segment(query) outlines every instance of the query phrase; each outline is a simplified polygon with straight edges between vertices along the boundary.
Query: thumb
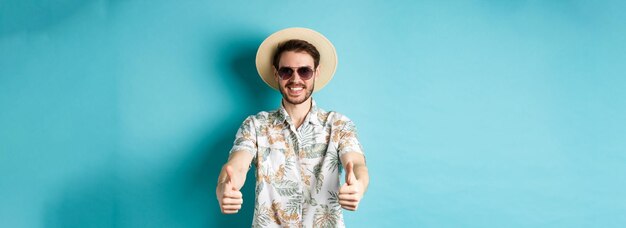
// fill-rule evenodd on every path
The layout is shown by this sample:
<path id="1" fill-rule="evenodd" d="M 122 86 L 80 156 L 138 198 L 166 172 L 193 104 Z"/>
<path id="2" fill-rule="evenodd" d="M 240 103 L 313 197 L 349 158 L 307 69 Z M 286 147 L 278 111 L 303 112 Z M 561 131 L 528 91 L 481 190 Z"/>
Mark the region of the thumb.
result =
<path id="1" fill-rule="evenodd" d="M 233 185 L 235 184 L 234 177 L 235 177 L 233 173 L 235 173 L 234 172 L 233 168 L 229 165 L 227 166 L 226 167 L 226 178 L 225 182 L 228 184 Z"/>
<path id="2" fill-rule="evenodd" d="M 351 185 L 355 183 L 356 181 L 356 177 L 354 173 L 353 166 L 354 166 L 353 162 L 348 162 L 346 165 L 346 183 L 349 185 Z"/>

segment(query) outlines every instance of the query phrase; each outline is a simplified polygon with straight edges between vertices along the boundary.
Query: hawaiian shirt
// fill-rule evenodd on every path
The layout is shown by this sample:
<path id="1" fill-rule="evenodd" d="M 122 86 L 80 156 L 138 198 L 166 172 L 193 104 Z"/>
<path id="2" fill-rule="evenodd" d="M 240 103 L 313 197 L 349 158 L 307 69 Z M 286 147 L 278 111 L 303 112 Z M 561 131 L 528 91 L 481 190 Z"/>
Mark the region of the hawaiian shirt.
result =
<path id="1" fill-rule="evenodd" d="M 261 112 L 246 118 L 237 133 L 233 148 L 230 153 L 237 151 L 245 151 L 255 156 L 252 162 L 256 167 L 256 200 L 252 227 L 345 227 L 341 207 L 338 201 L 338 192 L 342 170 L 340 158 L 343 154 L 351 152 L 362 153 L 362 147 L 358 140 L 354 123 L 345 116 L 336 112 L 327 112 L 317 107 L 314 100 L 312 106 L 301 126 L 297 128 L 293 125 L 292 120 L 282 105 L 279 109 L 271 112 Z"/>

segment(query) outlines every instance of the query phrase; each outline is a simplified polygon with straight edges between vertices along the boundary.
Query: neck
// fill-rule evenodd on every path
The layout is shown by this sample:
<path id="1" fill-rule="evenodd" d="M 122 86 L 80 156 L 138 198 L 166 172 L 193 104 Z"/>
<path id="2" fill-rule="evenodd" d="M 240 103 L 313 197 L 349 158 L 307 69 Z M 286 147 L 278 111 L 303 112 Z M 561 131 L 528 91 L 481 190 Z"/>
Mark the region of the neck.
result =
<path id="1" fill-rule="evenodd" d="M 312 106 L 312 99 L 310 96 L 307 100 L 300 104 L 293 104 L 288 102 L 283 99 L 282 104 L 283 102 L 283 106 L 289 115 L 292 120 L 292 121 L 296 128 L 300 127 L 306 117 Z"/>

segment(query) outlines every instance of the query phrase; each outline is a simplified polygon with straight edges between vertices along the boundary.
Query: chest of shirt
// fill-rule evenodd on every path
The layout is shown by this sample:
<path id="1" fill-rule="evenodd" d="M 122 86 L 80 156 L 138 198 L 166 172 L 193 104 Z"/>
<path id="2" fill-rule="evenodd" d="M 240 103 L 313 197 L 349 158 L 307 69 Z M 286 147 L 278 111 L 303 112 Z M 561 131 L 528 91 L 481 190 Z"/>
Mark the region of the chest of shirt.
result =
<path id="1" fill-rule="evenodd" d="M 290 161 L 307 161 L 311 162 L 318 161 L 329 155 L 328 153 L 336 153 L 337 145 L 330 140 L 332 130 L 330 126 L 319 125 L 307 123 L 303 124 L 300 128 L 291 127 L 287 124 L 268 124 L 257 127 L 257 140 L 258 152 L 257 157 L 261 158 L 261 162 L 267 161 L 268 157 L 275 164 Z"/>

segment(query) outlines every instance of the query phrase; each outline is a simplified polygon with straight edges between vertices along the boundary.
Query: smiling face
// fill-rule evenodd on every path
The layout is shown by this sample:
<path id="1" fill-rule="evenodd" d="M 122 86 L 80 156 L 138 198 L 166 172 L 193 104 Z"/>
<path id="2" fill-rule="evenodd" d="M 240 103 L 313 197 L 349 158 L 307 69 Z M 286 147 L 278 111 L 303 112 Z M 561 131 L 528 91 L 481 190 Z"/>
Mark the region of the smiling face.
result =
<path id="1" fill-rule="evenodd" d="M 317 78 L 319 70 L 314 67 L 314 59 L 308 53 L 304 52 L 286 51 L 281 54 L 278 64 L 278 69 L 285 68 L 291 68 L 293 71 L 291 77 L 283 80 L 278 74 L 278 70 L 274 68 L 274 74 L 279 86 L 279 89 L 283 97 L 284 101 L 294 105 L 301 104 L 309 100 L 314 90 L 315 79 Z M 313 76 L 307 80 L 304 80 L 301 76 L 298 69 L 302 68 L 307 67 L 313 70 Z"/>

